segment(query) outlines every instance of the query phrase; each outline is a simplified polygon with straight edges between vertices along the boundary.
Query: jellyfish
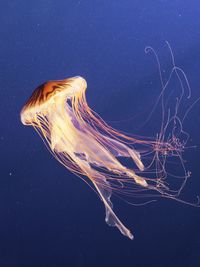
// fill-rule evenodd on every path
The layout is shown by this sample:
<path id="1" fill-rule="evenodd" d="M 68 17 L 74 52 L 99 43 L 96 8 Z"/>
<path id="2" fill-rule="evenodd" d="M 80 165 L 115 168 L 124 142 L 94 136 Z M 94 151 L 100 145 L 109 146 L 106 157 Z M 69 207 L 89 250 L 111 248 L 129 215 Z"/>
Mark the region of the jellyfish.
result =
<path id="1" fill-rule="evenodd" d="M 48 82 L 38 87 L 33 93 L 21 112 L 21 120 L 24 125 L 32 125 L 45 141 L 56 159 L 62 163 L 65 167 L 76 174 L 88 177 L 96 189 L 105 206 L 106 212 L 106 222 L 110 225 L 115 226 L 125 235 L 132 239 L 133 237 L 130 231 L 126 228 L 113 211 L 111 199 L 112 188 L 110 185 L 109 180 L 115 179 L 119 182 L 123 183 L 123 179 L 131 179 L 137 184 L 143 187 L 147 187 L 147 183 L 145 179 L 137 175 L 134 171 L 123 166 L 117 159 L 118 156 L 131 157 L 141 172 L 144 168 L 139 153 L 133 148 L 129 147 L 115 137 L 115 131 L 105 124 L 105 122 L 96 116 L 94 114 L 86 103 L 85 92 L 87 84 L 85 79 L 81 77 L 74 77 L 65 80 Z M 107 173 L 100 168 L 104 168 L 111 173 Z"/>
<path id="2" fill-rule="evenodd" d="M 154 192 L 164 197 L 176 199 L 185 184 L 187 179 L 190 175 L 185 168 L 182 157 L 182 153 L 184 149 L 185 142 L 181 142 L 180 134 L 186 134 L 182 129 L 182 125 L 177 113 L 180 102 L 177 101 L 175 114 L 166 116 L 163 112 L 163 119 L 160 132 L 155 139 L 148 138 L 142 139 L 115 129 L 109 125 L 94 111 L 89 106 L 86 100 L 86 92 L 87 84 L 85 79 L 79 76 L 60 80 L 47 82 L 38 87 L 33 93 L 21 111 L 21 122 L 25 125 L 33 126 L 43 140 L 49 150 L 56 159 L 70 171 L 83 179 L 87 183 L 92 186 L 104 204 L 106 215 L 105 220 L 108 225 L 117 227 L 121 233 L 131 239 L 133 239 L 133 234 L 123 223 L 114 212 L 111 197 L 113 195 L 122 199 L 126 197 L 130 198 L 137 195 L 144 196 L 147 192 L 148 196 L 153 196 Z M 181 186 L 177 189 L 170 188 L 167 178 L 167 158 L 175 157 L 179 159 L 184 171 L 183 179 Z M 163 107 L 163 96 L 167 86 L 168 80 L 165 84 L 161 81 L 162 86 L 161 101 Z M 179 79 L 182 72 L 173 65 L 172 71 Z M 127 166 L 122 160 L 124 157 L 132 162 L 131 167 Z M 170 126 L 172 129 L 171 133 L 166 134 Z M 183 93 L 181 90 L 181 96 L 179 100 L 182 98 Z"/>

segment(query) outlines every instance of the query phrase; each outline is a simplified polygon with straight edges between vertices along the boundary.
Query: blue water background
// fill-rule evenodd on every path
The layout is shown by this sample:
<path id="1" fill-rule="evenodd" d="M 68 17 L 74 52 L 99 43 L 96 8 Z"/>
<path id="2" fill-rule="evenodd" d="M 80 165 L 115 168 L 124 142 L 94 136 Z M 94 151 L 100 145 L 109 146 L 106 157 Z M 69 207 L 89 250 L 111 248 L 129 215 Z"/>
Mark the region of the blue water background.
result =
<path id="1" fill-rule="evenodd" d="M 77 75 L 84 76 L 88 83 L 87 97 L 89 105 L 116 128 L 138 134 L 151 136 L 156 133 L 160 118 L 159 114 L 155 115 L 148 127 L 138 128 L 139 124 L 146 118 L 143 112 L 154 103 L 160 89 L 157 67 L 153 56 L 144 54 L 145 46 L 150 45 L 158 51 L 162 66 L 167 72 L 170 68 L 170 55 L 164 40 L 171 44 L 177 64 L 183 68 L 187 75 L 192 89 L 192 102 L 200 96 L 200 1 L 137 0 L 86 0 L 34 1 L 16 0 L 14 1 L 1 1 L 0 32 L 0 112 L 1 116 L 0 141 L 0 267 L 7 267 L 84 267 L 127 267 L 131 266 L 140 267 L 196 267 L 200 266 L 200 209 L 168 200 L 162 200 L 146 206 L 135 207 L 116 200 L 115 210 L 124 223 L 132 230 L 135 236 L 134 241 L 130 241 L 115 229 L 107 226 L 104 220 L 105 216 L 103 204 L 87 185 L 60 165 L 47 150 L 40 139 L 31 127 L 25 127 L 21 124 L 19 114 L 22 107 L 34 88 L 47 80 L 64 78 Z M 197 145 L 199 149 L 187 150 L 185 154 L 192 176 L 183 193 L 183 198 L 193 202 L 200 193 L 200 135 L 200 102 L 193 109 L 185 122 L 185 127 L 191 136 L 191 144 Z M 126 121 L 137 114 L 136 118 Z"/>

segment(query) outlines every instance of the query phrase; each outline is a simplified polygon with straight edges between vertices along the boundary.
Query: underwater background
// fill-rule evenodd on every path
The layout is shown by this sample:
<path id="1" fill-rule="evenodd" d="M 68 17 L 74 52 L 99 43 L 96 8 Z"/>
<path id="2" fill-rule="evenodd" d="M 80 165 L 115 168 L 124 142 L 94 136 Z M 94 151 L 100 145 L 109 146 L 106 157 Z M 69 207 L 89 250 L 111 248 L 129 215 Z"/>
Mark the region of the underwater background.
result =
<path id="1" fill-rule="evenodd" d="M 160 123 L 160 113 L 155 111 L 146 126 L 141 126 L 147 117 L 160 92 L 159 75 L 155 57 L 144 52 L 145 46 L 151 46 L 156 50 L 159 56 L 163 73 L 169 73 L 171 66 L 170 53 L 165 41 L 170 42 L 177 65 L 185 71 L 193 94 L 188 105 L 185 99 L 181 108 L 186 108 L 200 96 L 200 1 L 174 0 L 145 0 L 100 0 L 38 0 L 32 1 L 12 0 L 0 2 L 1 11 L 0 22 L 0 112 L 1 116 L 0 141 L 0 267 L 40 267 L 86 266 L 123 267 L 121 266 L 150 267 L 196 267 L 200 266 L 200 209 L 171 200 L 158 198 L 156 202 L 142 206 L 131 206 L 116 198 L 114 202 L 114 209 L 125 224 L 133 233 L 136 238 L 132 241 L 121 235 L 117 229 L 108 226 L 105 222 L 105 213 L 103 204 L 97 196 L 83 181 L 67 170 L 54 159 L 32 127 L 24 127 L 20 120 L 20 110 L 34 89 L 45 81 L 65 78 L 78 75 L 82 76 L 87 80 L 88 86 L 86 93 L 88 104 L 106 121 L 117 129 L 143 136 L 156 136 Z M 180 198 L 193 203 L 200 191 L 200 101 L 191 110 L 184 122 L 184 129 L 190 134 L 189 145 L 197 148 L 186 149 L 183 155 L 187 167 L 192 173 Z M 173 91 L 179 90 L 175 84 L 170 85 Z"/>

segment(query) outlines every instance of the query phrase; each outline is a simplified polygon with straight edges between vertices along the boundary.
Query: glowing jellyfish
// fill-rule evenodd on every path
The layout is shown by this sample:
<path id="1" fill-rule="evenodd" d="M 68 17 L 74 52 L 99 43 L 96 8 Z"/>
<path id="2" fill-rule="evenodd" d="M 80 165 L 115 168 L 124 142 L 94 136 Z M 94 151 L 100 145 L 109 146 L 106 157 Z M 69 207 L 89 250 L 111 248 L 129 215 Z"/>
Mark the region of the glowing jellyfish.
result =
<path id="1" fill-rule="evenodd" d="M 179 137 L 183 132 L 177 113 L 172 116 L 167 116 L 166 121 L 163 121 L 160 132 L 154 140 L 147 139 L 141 140 L 113 129 L 94 112 L 90 108 L 87 103 L 85 93 L 87 85 L 84 78 L 78 76 L 72 78 L 56 81 L 50 81 L 38 87 L 33 93 L 21 112 L 21 120 L 24 125 L 30 125 L 34 127 L 46 144 L 56 159 L 68 169 L 77 175 L 83 178 L 88 177 L 94 186 L 105 206 L 106 214 L 106 222 L 111 226 L 116 226 L 123 235 L 133 239 L 132 233 L 127 229 L 114 212 L 111 197 L 112 193 L 120 198 L 136 196 L 138 195 L 142 196 L 149 192 L 149 195 L 154 195 L 153 191 L 167 198 L 176 198 L 179 194 L 184 185 L 189 174 L 183 165 L 184 174 L 183 181 L 178 189 L 170 189 L 167 180 L 166 166 L 168 157 L 177 157 L 183 166 L 181 154 L 184 148 L 184 143 L 180 141 Z M 134 162 L 134 166 L 130 168 L 121 163 L 120 157 L 129 158 Z M 170 134 L 166 135 L 167 129 L 172 122 L 174 125 Z M 162 98 L 167 84 L 162 84 Z M 177 74 L 178 69 L 173 66 L 172 73 Z M 142 146 L 141 154 L 134 148 Z M 145 161 L 150 158 L 149 163 L 144 165 L 143 160 Z M 179 134 L 177 134 L 176 128 L 179 128 Z"/>

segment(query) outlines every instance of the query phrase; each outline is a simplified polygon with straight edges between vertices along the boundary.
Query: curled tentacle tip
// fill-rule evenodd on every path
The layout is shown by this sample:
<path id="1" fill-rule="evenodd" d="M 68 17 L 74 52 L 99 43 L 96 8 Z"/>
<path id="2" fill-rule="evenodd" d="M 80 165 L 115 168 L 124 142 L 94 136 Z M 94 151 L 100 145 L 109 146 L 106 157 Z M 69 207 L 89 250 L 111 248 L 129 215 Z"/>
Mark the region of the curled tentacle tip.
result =
<path id="1" fill-rule="evenodd" d="M 144 50 L 146 54 L 147 53 L 150 51 L 150 47 L 148 46 L 146 46 Z"/>

